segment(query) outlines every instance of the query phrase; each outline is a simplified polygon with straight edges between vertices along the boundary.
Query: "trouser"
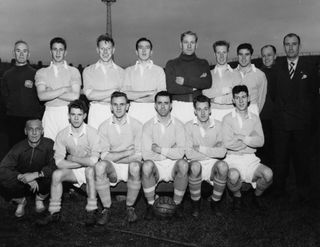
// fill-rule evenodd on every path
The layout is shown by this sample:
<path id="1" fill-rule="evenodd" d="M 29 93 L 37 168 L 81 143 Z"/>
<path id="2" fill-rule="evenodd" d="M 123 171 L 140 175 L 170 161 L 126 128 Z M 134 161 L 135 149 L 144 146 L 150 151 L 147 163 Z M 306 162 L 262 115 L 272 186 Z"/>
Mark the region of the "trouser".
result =
<path id="1" fill-rule="evenodd" d="M 30 186 L 27 184 L 25 184 L 20 181 L 15 177 L 10 177 L 12 178 L 9 178 L 5 181 L 1 181 L 0 186 L 0 195 L 4 197 L 7 201 L 13 198 L 19 198 L 27 196 L 33 194 L 30 190 Z M 47 178 L 43 177 L 44 178 L 40 178 L 36 179 L 37 182 L 39 186 L 39 191 L 35 192 L 38 194 L 46 195 L 50 192 L 51 180 L 51 178 Z"/>
<path id="2" fill-rule="evenodd" d="M 286 180 L 288 176 L 290 168 L 290 162 L 292 162 L 295 174 L 296 180 L 296 184 L 298 189 L 306 189 L 310 184 L 310 138 L 310 129 L 294 130 L 290 130 L 290 131 L 274 129 L 273 131 L 274 143 L 274 157 L 275 161 L 274 174 L 274 187 L 281 190 L 285 190 Z"/>

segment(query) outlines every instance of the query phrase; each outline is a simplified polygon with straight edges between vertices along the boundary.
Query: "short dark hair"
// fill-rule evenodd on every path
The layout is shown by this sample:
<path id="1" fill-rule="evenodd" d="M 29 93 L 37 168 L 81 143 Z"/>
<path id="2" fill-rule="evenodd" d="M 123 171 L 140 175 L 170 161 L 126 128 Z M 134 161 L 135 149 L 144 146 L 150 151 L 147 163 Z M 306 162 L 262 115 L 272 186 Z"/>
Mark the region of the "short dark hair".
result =
<path id="1" fill-rule="evenodd" d="M 79 99 L 75 100 L 69 103 L 68 108 L 68 112 L 70 113 L 72 108 L 77 109 L 79 109 L 83 111 L 83 113 L 87 113 L 88 112 L 88 108 L 85 102 Z"/>
<path id="2" fill-rule="evenodd" d="M 216 51 L 216 47 L 219 46 L 223 46 L 227 47 L 227 51 L 229 51 L 230 45 L 230 43 L 224 40 L 220 40 L 213 43 L 213 49 L 215 53 Z"/>
<path id="3" fill-rule="evenodd" d="M 191 35 L 195 37 L 197 43 L 198 39 L 198 37 L 196 33 L 191 31 L 185 31 L 187 32 L 183 32 L 180 36 L 180 41 L 182 42 L 185 36 L 187 35 Z"/>
<path id="4" fill-rule="evenodd" d="M 300 36 L 294 33 L 290 33 L 286 35 L 285 35 L 283 39 L 283 46 L 285 41 L 285 39 L 288 37 L 292 38 L 290 37 L 296 37 L 298 40 L 299 46 L 301 43 L 301 41 Z"/>
<path id="5" fill-rule="evenodd" d="M 172 95 L 167 91 L 161 91 L 159 92 L 155 95 L 154 100 L 156 102 L 158 97 L 165 96 L 165 97 L 169 97 L 170 103 L 172 103 Z"/>
<path id="6" fill-rule="evenodd" d="M 262 55 L 262 50 L 269 47 L 273 50 L 274 54 L 276 54 L 276 49 L 274 45 L 268 44 L 266 45 L 265 45 L 261 48 L 260 52 Z"/>
<path id="7" fill-rule="evenodd" d="M 147 39 L 149 38 L 143 37 L 141 38 L 136 41 L 136 45 L 135 46 L 137 51 L 138 49 L 139 43 L 143 41 L 145 41 L 149 43 L 150 45 L 150 49 L 152 50 L 153 49 L 153 45 L 151 41 L 152 40 Z"/>
<path id="8" fill-rule="evenodd" d="M 248 97 L 249 95 L 248 87 L 245 85 L 237 85 L 232 88 L 232 94 L 234 99 L 235 95 L 236 94 L 237 94 L 241 92 L 245 92 L 247 95 Z"/>
<path id="9" fill-rule="evenodd" d="M 14 43 L 14 47 L 15 47 L 19 44 L 25 44 L 28 48 L 29 50 L 29 46 L 27 42 L 23 40 L 18 40 Z"/>
<path id="10" fill-rule="evenodd" d="M 43 129 L 42 122 L 42 121 L 40 117 L 31 117 L 27 119 L 25 123 L 25 128 L 26 128 L 29 122 L 32 121 L 40 121 L 42 127 Z"/>
<path id="11" fill-rule="evenodd" d="M 53 44 L 58 43 L 62 44 L 63 45 L 65 50 L 67 49 L 67 45 L 66 40 L 60 37 L 56 37 L 52 39 L 51 38 L 50 45 L 50 51 L 52 48 Z"/>
<path id="12" fill-rule="evenodd" d="M 102 34 L 97 38 L 96 43 L 97 47 L 99 47 L 99 43 L 102 41 L 106 42 L 110 42 L 114 48 L 115 43 L 112 37 L 111 37 L 107 34 Z"/>
<path id="13" fill-rule="evenodd" d="M 127 97 L 126 93 L 118 91 L 114 91 L 111 96 L 111 103 L 113 99 L 119 97 L 124 97 L 126 99 L 126 103 L 129 103 L 128 97 Z"/>
<path id="14" fill-rule="evenodd" d="M 240 44 L 237 48 L 237 54 L 239 54 L 239 52 L 241 49 L 245 49 L 249 50 L 250 54 L 252 55 L 254 50 L 253 49 L 252 45 L 249 43 L 244 43 Z"/>
<path id="15" fill-rule="evenodd" d="M 199 102 L 207 102 L 210 108 L 211 106 L 211 102 L 210 98 L 207 97 L 207 96 L 200 94 L 202 95 L 199 95 L 193 99 L 193 105 L 195 109 L 196 107 L 196 103 Z"/>

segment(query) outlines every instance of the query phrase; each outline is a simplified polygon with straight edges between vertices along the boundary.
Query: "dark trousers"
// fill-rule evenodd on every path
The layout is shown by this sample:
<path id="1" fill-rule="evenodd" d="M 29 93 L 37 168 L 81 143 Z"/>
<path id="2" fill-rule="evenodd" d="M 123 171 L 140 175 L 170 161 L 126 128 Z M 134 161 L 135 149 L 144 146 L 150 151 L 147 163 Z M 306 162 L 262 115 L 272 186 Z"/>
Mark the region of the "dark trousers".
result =
<path id="1" fill-rule="evenodd" d="M 9 145 L 9 149 L 17 143 L 26 138 L 24 131 L 26 121 L 30 119 L 27 117 L 21 117 L 11 116 L 7 115 L 7 130 Z"/>
<path id="2" fill-rule="evenodd" d="M 273 182 L 275 188 L 281 190 L 285 190 L 286 180 L 289 174 L 290 166 L 292 162 L 295 174 L 296 183 L 298 190 L 304 190 L 308 188 L 310 184 L 310 152 L 311 146 L 310 139 L 310 129 L 296 130 L 290 130 L 290 131 L 274 129 L 273 131 L 274 143 L 274 157 L 275 161 L 274 172 L 274 178 Z"/>
<path id="3" fill-rule="evenodd" d="M 260 148 L 258 148 L 257 152 L 257 156 L 261 159 L 261 163 L 269 167 L 273 170 L 274 168 L 274 156 L 273 151 L 274 147 L 273 140 L 272 121 L 271 119 L 261 119 L 262 126 L 264 134 L 264 137 L 265 141 L 264 142 L 264 146 Z"/>
<path id="4" fill-rule="evenodd" d="M 13 198 L 19 198 L 27 196 L 33 194 L 30 190 L 30 186 L 27 184 L 25 184 L 15 178 L 11 178 L 4 181 L 2 181 L 0 187 L 0 195 L 2 196 L 7 200 L 9 200 Z M 39 190 L 37 193 L 44 195 L 48 194 L 50 191 L 51 182 L 51 178 L 43 178 L 45 177 L 36 179 L 37 182 L 39 186 Z"/>

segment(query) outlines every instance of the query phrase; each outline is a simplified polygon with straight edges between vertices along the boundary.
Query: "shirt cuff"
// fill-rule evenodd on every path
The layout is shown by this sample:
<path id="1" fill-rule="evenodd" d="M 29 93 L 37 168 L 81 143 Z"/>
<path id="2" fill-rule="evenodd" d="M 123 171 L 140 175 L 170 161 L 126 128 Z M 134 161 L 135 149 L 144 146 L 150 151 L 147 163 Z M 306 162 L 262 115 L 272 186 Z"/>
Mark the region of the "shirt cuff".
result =
<path id="1" fill-rule="evenodd" d="M 204 146 L 199 146 L 199 152 L 205 154 L 206 154 L 207 150 L 208 150 L 208 148 Z"/>
<path id="2" fill-rule="evenodd" d="M 161 148 L 161 154 L 165 156 L 167 156 L 168 152 L 169 154 L 170 148 Z"/>
<path id="3" fill-rule="evenodd" d="M 248 147 L 251 141 L 251 137 L 249 136 L 245 136 L 244 140 L 243 138 L 243 143 L 247 145 Z"/>

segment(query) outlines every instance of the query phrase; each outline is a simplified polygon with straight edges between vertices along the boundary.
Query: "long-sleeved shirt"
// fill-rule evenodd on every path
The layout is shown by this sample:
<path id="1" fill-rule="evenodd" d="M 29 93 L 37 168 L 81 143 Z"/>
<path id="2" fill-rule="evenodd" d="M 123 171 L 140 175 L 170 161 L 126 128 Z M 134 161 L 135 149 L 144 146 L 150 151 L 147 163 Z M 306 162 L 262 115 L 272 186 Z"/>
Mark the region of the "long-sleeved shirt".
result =
<path id="1" fill-rule="evenodd" d="M 73 85 L 77 85 L 81 86 L 81 77 L 80 73 L 77 68 L 68 65 L 66 61 L 63 62 L 65 63 L 57 65 L 52 62 L 49 67 L 40 69 L 36 72 L 35 79 L 35 86 L 44 85 L 46 88 L 50 88 L 54 90 L 59 88 L 66 87 L 70 87 Z M 45 103 L 46 106 L 68 106 L 69 102 L 59 98 L 55 98 Z"/>
<path id="2" fill-rule="evenodd" d="M 39 144 L 35 147 L 31 147 L 26 139 L 16 144 L 2 160 L 0 166 L 0 183 L 12 177 L 17 177 L 18 174 L 22 174 L 32 172 L 43 172 L 45 177 L 51 177 L 52 173 L 56 168 L 55 162 L 53 158 L 53 141 L 48 138 L 42 137 Z"/>
<path id="3" fill-rule="evenodd" d="M 65 128 L 58 133 L 54 146 L 54 150 L 55 152 L 54 157 L 57 165 L 63 160 L 65 159 L 67 154 L 70 154 L 77 157 L 92 157 L 98 161 L 100 154 L 101 149 L 100 148 L 100 141 L 99 136 L 97 130 L 90 126 L 85 124 L 83 124 L 82 130 L 78 137 L 73 133 L 70 125 Z"/>
<path id="4" fill-rule="evenodd" d="M 142 138 L 142 156 L 144 160 L 148 160 L 159 161 L 167 159 L 177 160 L 183 158 L 185 151 L 185 131 L 184 126 L 182 122 L 176 118 L 172 117 L 167 124 L 162 124 L 156 116 L 145 123 L 143 127 Z M 157 153 L 152 150 L 152 144 L 154 143 L 161 147 L 161 154 Z"/>
<path id="5" fill-rule="evenodd" d="M 202 127 L 197 119 L 195 119 L 186 123 L 185 127 L 186 133 L 186 157 L 191 160 L 205 160 L 215 158 L 223 158 L 226 153 L 226 148 L 222 146 L 222 127 L 221 122 L 216 120 L 210 119 L 210 125 L 206 130 Z M 196 151 L 193 146 L 195 145 L 199 146 L 199 151 Z"/>
<path id="6" fill-rule="evenodd" d="M 168 61 L 165 67 L 166 81 L 167 87 L 167 91 L 173 95 L 173 100 L 188 102 L 192 102 L 193 98 L 200 94 L 203 89 L 210 88 L 212 82 L 209 64 L 208 64 L 207 60 L 198 58 L 195 54 L 189 55 L 181 54 L 179 57 Z M 176 77 L 183 77 L 184 81 L 183 85 L 176 84 Z"/>
<path id="7" fill-rule="evenodd" d="M 251 64 L 251 68 L 244 73 L 240 70 L 240 66 L 238 65 L 236 69 L 240 72 L 242 79 L 241 85 L 242 84 L 243 84 L 247 86 L 249 91 L 250 100 L 251 104 L 257 104 L 259 109 L 259 112 L 261 112 L 265 102 L 267 91 L 267 79 L 265 75 L 262 71 L 257 68 L 256 68 L 254 64 Z"/>
<path id="8" fill-rule="evenodd" d="M 86 96 L 93 90 L 106 90 L 113 89 L 118 90 L 122 87 L 124 76 L 124 70 L 113 62 L 109 65 L 105 65 L 99 60 L 98 62 L 89 66 L 84 69 L 83 74 L 83 86 L 84 86 L 83 90 Z"/>
<path id="9" fill-rule="evenodd" d="M 232 99 L 232 89 L 235 85 L 239 85 L 242 80 L 241 76 L 238 70 L 232 69 L 228 64 L 223 67 L 216 66 L 211 72 L 212 80 L 212 85 L 210 89 L 203 90 L 203 94 L 211 99 L 214 98 L 214 102 L 211 103 L 211 107 L 215 109 L 226 109 L 233 108 Z"/>
<path id="10" fill-rule="evenodd" d="M 41 111 L 41 107 L 40 102 L 38 98 L 36 88 L 34 83 L 34 79 L 36 70 L 27 64 L 23 66 L 14 66 L 4 73 L 1 86 L 1 96 L 5 102 L 7 115 L 13 116 L 24 117 L 40 117 Z"/>
<path id="11" fill-rule="evenodd" d="M 147 64 L 143 64 L 138 62 L 137 60 L 136 64 L 125 69 L 124 76 L 123 90 L 138 91 L 145 91 L 154 90 L 157 92 L 164 90 L 166 90 L 166 82 L 164 70 L 159 66 L 155 65 L 151 60 Z"/>
<path id="12" fill-rule="evenodd" d="M 104 159 L 108 153 L 113 152 L 129 150 L 127 149 L 132 145 L 134 145 L 135 152 L 134 155 L 138 158 L 136 159 L 141 159 L 141 148 L 142 124 L 137 120 L 127 115 L 123 122 L 120 124 L 116 123 L 113 116 L 108 119 L 101 124 L 98 131 L 101 139 L 101 159 Z"/>
<path id="13" fill-rule="evenodd" d="M 260 120 L 258 116 L 248 111 L 248 115 L 247 119 L 242 119 L 240 115 L 235 110 L 224 117 L 222 125 L 222 129 L 223 143 L 226 148 L 228 154 L 251 154 L 256 152 L 256 148 L 263 146 L 264 142 L 264 136 Z M 243 140 L 239 139 L 238 135 L 244 136 Z"/>

